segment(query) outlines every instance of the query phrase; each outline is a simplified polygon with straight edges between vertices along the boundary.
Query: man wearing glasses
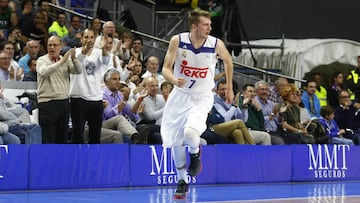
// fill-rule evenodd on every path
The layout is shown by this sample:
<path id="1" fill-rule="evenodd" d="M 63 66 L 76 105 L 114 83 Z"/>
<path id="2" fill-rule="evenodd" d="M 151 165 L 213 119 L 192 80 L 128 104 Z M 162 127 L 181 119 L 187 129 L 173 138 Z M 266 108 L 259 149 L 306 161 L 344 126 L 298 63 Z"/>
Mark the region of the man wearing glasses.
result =
<path id="1" fill-rule="evenodd" d="M 340 106 L 335 109 L 335 118 L 334 118 L 340 129 L 346 129 L 346 133 L 344 137 L 352 139 L 357 146 L 359 144 L 360 132 L 360 104 L 358 103 L 353 103 L 350 98 L 350 93 L 346 90 L 341 90 L 339 93 L 339 102 Z"/>
<path id="2" fill-rule="evenodd" d="M 37 60 L 38 86 L 39 123 L 42 129 L 43 139 L 43 143 L 67 143 L 67 139 L 69 115 L 70 106 L 69 103 L 69 74 L 81 74 L 81 63 L 76 58 L 74 48 L 67 51 L 63 57 L 59 55 L 62 48 L 60 37 L 56 36 L 53 36 L 48 39 L 47 46 L 48 53 Z"/>

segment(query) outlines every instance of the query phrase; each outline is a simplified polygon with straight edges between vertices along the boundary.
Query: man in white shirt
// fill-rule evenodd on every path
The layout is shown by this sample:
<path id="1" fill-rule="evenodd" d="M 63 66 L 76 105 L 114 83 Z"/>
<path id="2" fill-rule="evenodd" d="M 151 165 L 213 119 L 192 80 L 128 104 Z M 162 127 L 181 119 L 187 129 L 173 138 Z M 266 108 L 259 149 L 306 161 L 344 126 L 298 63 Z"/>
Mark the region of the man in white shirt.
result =
<path id="1" fill-rule="evenodd" d="M 147 61 L 146 66 L 146 72 L 140 77 L 142 78 L 146 78 L 151 76 L 157 79 L 159 85 L 161 85 L 161 83 L 165 81 L 164 77 L 158 73 L 159 67 L 159 62 L 158 58 L 154 56 L 150 56 Z"/>
<path id="2" fill-rule="evenodd" d="M 95 44 L 93 45 L 97 48 L 101 48 L 101 42 L 104 36 L 105 35 L 106 35 L 113 38 L 113 46 L 111 50 L 111 53 L 115 53 L 118 51 L 119 47 L 120 40 L 117 38 L 113 37 L 115 33 L 116 29 L 115 28 L 115 24 L 111 21 L 107 21 L 107 22 L 103 24 L 103 28 L 102 33 L 104 33 L 96 37 Z"/>

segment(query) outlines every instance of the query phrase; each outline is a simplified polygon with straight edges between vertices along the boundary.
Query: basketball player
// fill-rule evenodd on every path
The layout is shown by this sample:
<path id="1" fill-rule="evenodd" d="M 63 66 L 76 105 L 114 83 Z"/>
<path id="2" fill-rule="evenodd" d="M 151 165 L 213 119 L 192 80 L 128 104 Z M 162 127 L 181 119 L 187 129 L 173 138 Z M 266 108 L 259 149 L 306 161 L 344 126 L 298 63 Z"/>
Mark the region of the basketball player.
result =
<path id="1" fill-rule="evenodd" d="M 215 66 L 217 62 L 217 55 L 224 61 L 226 76 L 226 80 L 232 81 L 233 71 L 233 66 L 232 59 L 224 44 L 221 40 L 209 35 L 211 30 L 211 16 L 209 12 L 198 9 L 195 9 L 188 14 L 190 32 L 181 33 L 172 37 L 164 60 L 163 73 L 164 78 L 175 85 L 165 105 L 161 127 L 161 134 L 164 147 L 171 147 L 174 161 L 177 169 L 178 180 L 178 186 L 174 196 L 176 198 L 182 198 L 186 197 L 189 182 L 187 177 L 187 173 L 192 177 L 197 175 L 201 171 L 200 150 L 199 146 L 200 140 L 200 135 L 206 130 L 206 122 L 207 116 L 213 105 L 213 94 Z M 226 99 L 228 103 L 232 102 L 234 95 L 231 82 L 228 82 L 227 86 Z M 189 145 L 190 157 L 190 164 L 186 172 L 186 156 L 185 145 Z"/>

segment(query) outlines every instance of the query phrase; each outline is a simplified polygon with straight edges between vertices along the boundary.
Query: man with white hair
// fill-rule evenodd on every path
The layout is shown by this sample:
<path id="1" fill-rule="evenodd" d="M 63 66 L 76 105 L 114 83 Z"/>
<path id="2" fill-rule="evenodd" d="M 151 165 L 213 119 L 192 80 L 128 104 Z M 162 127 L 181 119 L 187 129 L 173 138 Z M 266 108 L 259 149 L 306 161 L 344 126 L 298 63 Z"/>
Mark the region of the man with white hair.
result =
<path id="1" fill-rule="evenodd" d="M 100 48 L 101 42 L 104 35 L 106 35 L 112 38 L 113 38 L 113 46 L 111 52 L 111 53 L 115 53 L 118 51 L 119 47 L 120 40 L 119 39 L 114 37 L 116 30 L 115 24 L 111 21 L 107 21 L 107 22 L 103 24 L 103 27 L 102 34 L 96 37 L 95 44 L 93 45 L 97 48 Z"/>
<path id="2" fill-rule="evenodd" d="M 165 78 L 161 75 L 158 73 L 159 67 L 159 59 L 155 56 L 150 56 L 147 61 L 146 64 L 146 72 L 140 77 L 142 78 L 146 78 L 151 76 L 157 79 L 159 85 L 161 85 L 161 83 L 165 81 Z"/>

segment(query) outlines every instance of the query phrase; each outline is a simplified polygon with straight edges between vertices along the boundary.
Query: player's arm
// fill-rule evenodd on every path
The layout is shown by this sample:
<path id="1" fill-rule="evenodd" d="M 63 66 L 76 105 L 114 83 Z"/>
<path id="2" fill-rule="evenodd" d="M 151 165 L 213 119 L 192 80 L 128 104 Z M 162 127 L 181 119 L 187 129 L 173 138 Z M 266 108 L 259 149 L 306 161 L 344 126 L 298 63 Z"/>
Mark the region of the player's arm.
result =
<path id="1" fill-rule="evenodd" d="M 225 72 L 226 76 L 227 86 L 227 90 L 226 99 L 227 103 L 232 103 L 234 96 L 233 88 L 232 84 L 233 74 L 233 66 L 232 57 L 225 46 L 225 45 L 222 40 L 218 39 L 218 41 L 216 47 L 216 52 L 223 61 L 224 63 Z"/>
<path id="2" fill-rule="evenodd" d="M 162 70 L 162 74 L 166 80 L 177 86 L 181 87 L 184 85 L 185 81 L 185 80 L 180 78 L 176 78 L 173 73 L 173 67 L 176 57 L 179 44 L 179 37 L 180 36 L 176 35 L 171 38 L 167 52 L 164 59 L 164 62 Z"/>

